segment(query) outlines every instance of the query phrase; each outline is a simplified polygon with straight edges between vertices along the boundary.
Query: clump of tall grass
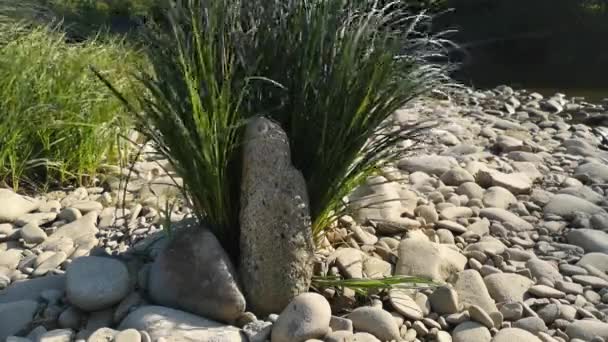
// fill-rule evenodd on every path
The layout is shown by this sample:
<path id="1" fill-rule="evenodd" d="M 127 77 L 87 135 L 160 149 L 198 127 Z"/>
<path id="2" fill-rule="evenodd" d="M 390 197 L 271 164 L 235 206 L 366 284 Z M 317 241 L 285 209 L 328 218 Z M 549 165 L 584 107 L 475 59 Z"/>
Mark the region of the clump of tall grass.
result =
<path id="1" fill-rule="evenodd" d="M 307 184 L 315 234 L 318 238 L 345 209 L 340 200 L 386 163 L 399 157 L 393 145 L 401 139 L 416 137 L 417 127 L 393 128 L 387 118 L 408 101 L 443 81 L 443 69 L 429 63 L 425 58 L 441 53 L 442 42 L 416 30 L 425 17 L 413 16 L 390 4 L 382 7 L 367 0 L 336 1 L 228 0 L 223 1 L 183 0 L 168 12 L 168 28 L 150 30 L 148 54 L 153 71 L 139 73 L 137 80 L 149 91 L 136 98 L 143 110 L 138 116 L 144 133 L 155 142 L 184 180 L 185 187 L 200 219 L 208 223 L 225 247 L 234 256 L 238 246 L 238 219 L 241 123 L 254 115 L 264 114 L 279 122 L 286 131 L 291 144 L 293 164 L 303 172 Z"/>
<path id="2" fill-rule="evenodd" d="M 337 1 L 333 0 L 303 1 L 285 1 L 252 0 L 244 2 L 248 15 L 247 29 L 253 32 L 243 51 L 247 57 L 243 58 L 249 74 L 262 76 L 282 85 L 278 87 L 272 85 L 253 87 L 249 105 L 257 111 L 265 111 L 286 129 L 291 145 L 293 162 L 303 173 L 307 183 L 313 220 L 313 231 L 318 239 L 345 209 L 342 199 L 383 166 L 399 157 L 399 151 L 393 148 L 400 139 L 415 139 L 421 131 L 416 125 L 395 130 L 387 119 L 398 109 L 415 97 L 436 86 L 446 79 L 444 67 L 429 63 L 428 57 L 441 56 L 445 41 L 439 36 L 430 36 L 428 32 L 420 31 L 430 18 L 409 13 L 395 2 L 380 6 L 377 2 L 366 0 Z"/>
<path id="3" fill-rule="evenodd" d="M 64 34 L 49 26 L 30 27 L 13 21 L 0 24 L 0 134 L 0 179 L 16 188 L 24 182 L 44 183 L 57 180 L 62 181 L 74 180 L 84 184 L 94 176 L 99 165 L 106 159 L 114 155 L 118 133 L 126 127 L 125 109 L 120 102 L 88 69 L 90 64 L 95 66 L 124 92 L 128 93 L 127 71 L 139 61 L 139 57 L 118 39 L 103 44 L 93 40 L 77 44 L 66 43 Z"/>

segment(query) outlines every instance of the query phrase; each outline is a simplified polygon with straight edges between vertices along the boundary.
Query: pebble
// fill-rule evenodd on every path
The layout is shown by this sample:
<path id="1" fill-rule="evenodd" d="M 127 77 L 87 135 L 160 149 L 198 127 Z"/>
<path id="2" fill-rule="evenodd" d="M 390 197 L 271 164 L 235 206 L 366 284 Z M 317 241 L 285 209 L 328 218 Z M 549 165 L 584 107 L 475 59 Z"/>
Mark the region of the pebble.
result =
<path id="1" fill-rule="evenodd" d="M 70 303 L 85 311 L 95 311 L 104 309 L 118 303 L 128 294 L 130 285 L 129 273 L 126 267 L 122 262 L 110 258 L 89 256 L 76 259 L 67 267 L 67 278 L 66 282 L 67 296 Z"/>
<path id="2" fill-rule="evenodd" d="M 452 337 L 454 342 L 490 342 L 491 336 L 489 329 L 479 323 L 470 321 L 466 321 L 457 325 L 452 333 Z"/>
<path id="3" fill-rule="evenodd" d="M 363 332 L 369 333 L 382 340 L 399 339 L 399 329 L 391 314 L 381 308 L 371 307 L 359 307 L 349 314 L 348 318 L 353 322 L 354 329 Z"/>
<path id="4" fill-rule="evenodd" d="M 528 289 L 528 292 L 538 297 L 545 298 L 563 298 L 567 295 L 563 292 L 555 289 L 549 286 L 543 285 L 534 285 Z"/>
<path id="5" fill-rule="evenodd" d="M 285 342 L 297 340 L 303 340 L 323 337 L 327 333 L 331 318 L 331 309 L 325 297 L 314 293 L 304 293 L 295 297 L 283 311 L 274 325 L 272 331 L 272 340 L 279 342 L 283 341 Z M 297 325 L 297 329 L 292 328 Z"/>

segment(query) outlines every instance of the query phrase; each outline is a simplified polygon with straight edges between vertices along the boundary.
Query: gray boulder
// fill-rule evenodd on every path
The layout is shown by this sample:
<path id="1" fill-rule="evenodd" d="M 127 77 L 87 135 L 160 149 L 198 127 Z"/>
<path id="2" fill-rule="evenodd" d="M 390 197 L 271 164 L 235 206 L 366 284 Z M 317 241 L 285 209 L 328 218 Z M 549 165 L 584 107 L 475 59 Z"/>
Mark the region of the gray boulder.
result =
<path id="1" fill-rule="evenodd" d="M 118 330 L 135 329 L 141 331 L 146 331 L 154 342 L 158 340 L 192 342 L 202 341 L 225 342 L 248 342 L 247 338 L 238 328 L 220 323 L 185 312 L 165 307 L 157 306 L 143 306 L 130 313 L 119 325 Z"/>
<path id="2" fill-rule="evenodd" d="M 149 271 L 148 288 L 151 299 L 158 304 L 183 310 L 211 319 L 222 321 L 231 321 L 237 318 L 245 309 L 245 299 L 238 286 L 236 272 L 228 256 L 215 236 L 209 231 L 197 226 L 191 226 L 180 229 L 166 247 L 155 260 Z"/>
<path id="3" fill-rule="evenodd" d="M 7 337 L 18 334 L 30 324 L 33 320 L 38 308 L 38 302 L 31 300 L 22 300 L 22 301 L 0 304 L 0 341 L 6 341 Z"/>
<path id="4" fill-rule="evenodd" d="M 258 314 L 268 314 L 282 311 L 295 296 L 308 290 L 312 279 L 314 250 L 306 184 L 302 174 L 291 165 L 290 149 L 286 134 L 277 124 L 264 118 L 257 118 L 248 124 L 245 136 L 242 183 L 241 188 L 240 237 L 240 273 L 244 291 L 251 309 Z"/>

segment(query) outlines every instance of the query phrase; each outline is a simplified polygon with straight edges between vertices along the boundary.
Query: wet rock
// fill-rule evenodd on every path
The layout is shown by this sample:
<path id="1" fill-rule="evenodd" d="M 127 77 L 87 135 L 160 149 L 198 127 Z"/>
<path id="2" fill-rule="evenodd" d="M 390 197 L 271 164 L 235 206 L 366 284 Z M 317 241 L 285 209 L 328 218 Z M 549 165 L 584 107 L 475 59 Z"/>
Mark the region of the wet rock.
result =
<path id="1" fill-rule="evenodd" d="M 35 313 L 38 309 L 38 302 L 31 300 L 24 300 L 8 303 L 0 304 L 0 340 L 4 341 L 8 336 L 17 335 L 29 325 L 33 321 Z"/>

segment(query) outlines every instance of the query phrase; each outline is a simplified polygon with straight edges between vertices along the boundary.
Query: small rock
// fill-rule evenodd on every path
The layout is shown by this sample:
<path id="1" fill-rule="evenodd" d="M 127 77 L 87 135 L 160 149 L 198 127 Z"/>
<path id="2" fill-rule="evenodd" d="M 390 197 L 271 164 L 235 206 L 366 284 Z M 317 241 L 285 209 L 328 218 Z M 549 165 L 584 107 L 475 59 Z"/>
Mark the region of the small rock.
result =
<path id="1" fill-rule="evenodd" d="M 517 328 L 507 328 L 501 330 L 496 334 L 492 340 L 492 342 L 511 342 L 515 341 L 520 342 L 543 342 L 533 334 L 525 330 Z"/>
<path id="2" fill-rule="evenodd" d="M 539 279 L 544 278 L 548 280 L 552 283 L 562 279 L 562 275 L 559 273 L 558 269 L 548 262 L 537 258 L 532 258 L 526 262 L 526 266 L 530 271 L 533 277 Z"/>
<path id="3" fill-rule="evenodd" d="M 47 234 L 40 228 L 36 225 L 32 224 L 27 224 L 20 230 L 20 234 L 24 241 L 29 244 L 37 244 L 43 242 L 47 238 Z"/>
<path id="4" fill-rule="evenodd" d="M 474 182 L 475 178 L 466 170 L 460 167 L 455 167 L 442 174 L 440 178 L 442 182 L 446 185 L 451 186 L 459 186 L 464 183 L 470 182 Z"/>
<path id="5" fill-rule="evenodd" d="M 480 170 L 477 175 L 478 183 L 482 186 L 488 187 L 495 186 L 499 186 L 504 188 L 515 195 L 531 193 L 530 192 L 533 182 L 525 173 L 521 172 L 512 173 L 508 174 L 493 170 Z"/>
<path id="6" fill-rule="evenodd" d="M 414 300 L 408 295 L 406 291 L 399 289 L 391 289 L 389 292 L 389 299 L 393 308 L 407 319 L 416 320 L 421 320 L 424 316 L 422 310 Z"/>
<path id="7" fill-rule="evenodd" d="M 446 286 L 442 286 L 436 288 L 430 296 L 429 298 L 432 309 L 435 312 L 442 315 L 445 314 L 452 314 L 458 312 L 460 307 L 459 306 L 458 294 L 453 288 Z"/>
<path id="8" fill-rule="evenodd" d="M 37 209 L 40 205 L 40 201 L 22 196 L 17 194 L 11 190 L 5 189 L 0 189 L 0 223 L 7 222 L 12 222 L 16 220 L 21 216 Z"/>
<path id="9" fill-rule="evenodd" d="M 492 274 L 484 278 L 484 281 L 492 298 L 497 302 L 518 301 L 523 301 L 524 295 L 534 283 L 532 280 L 520 275 L 509 273 L 500 273 L 498 274 Z"/>
<path id="10" fill-rule="evenodd" d="M 398 326 L 391 314 L 381 308 L 371 307 L 358 307 L 349 314 L 348 318 L 352 320 L 353 324 L 355 330 L 369 333 L 381 340 L 400 340 L 400 335 Z"/>
<path id="11" fill-rule="evenodd" d="M 92 257 L 83 257 L 75 260 L 67 267 L 67 274 L 66 291 L 68 300 L 74 305 L 86 311 L 95 311 L 105 309 L 121 301 L 128 293 L 130 285 L 129 274 L 125 265 L 121 262 L 112 258 Z"/>
<path id="12" fill-rule="evenodd" d="M 572 276 L 573 282 L 574 281 L 585 286 L 590 286 L 595 289 L 597 289 L 608 288 L 608 281 L 598 277 L 589 275 L 574 275 L 576 276 Z"/>
<path id="13" fill-rule="evenodd" d="M 497 308 L 494 301 L 490 295 L 483 279 L 477 271 L 470 269 L 458 273 L 455 277 L 453 283 L 459 299 L 459 304 L 466 308 L 471 305 L 476 305 L 480 307 L 485 311 L 489 313 L 497 311 Z"/>
<path id="14" fill-rule="evenodd" d="M 570 231 L 567 235 L 567 239 L 569 243 L 582 247 L 586 253 L 597 252 L 605 254 L 608 254 L 608 233 L 602 231 L 591 229 L 575 229 Z"/>
<path id="15" fill-rule="evenodd" d="M 518 216 L 509 211 L 503 209 L 497 208 L 485 208 L 480 210 L 479 216 L 482 217 L 497 221 L 503 224 L 508 230 L 517 232 L 524 231 L 528 231 L 533 230 L 533 226 L 529 223 Z"/>
<path id="16" fill-rule="evenodd" d="M 560 291 L 548 286 L 544 285 L 534 285 L 528 289 L 528 292 L 538 297 L 543 298 L 563 298 L 567 295 L 564 292 Z"/>
<path id="17" fill-rule="evenodd" d="M 458 166 L 458 163 L 455 158 L 447 156 L 427 155 L 429 156 L 421 156 L 405 158 L 399 161 L 398 166 L 401 169 L 410 172 L 410 173 L 420 171 L 432 175 L 440 176 L 451 169 Z"/>
<path id="18" fill-rule="evenodd" d="M 507 302 L 502 305 L 500 309 L 500 312 L 505 320 L 514 321 L 515 321 L 521 318 L 523 314 L 523 307 L 520 303 L 514 302 Z"/>
<path id="19" fill-rule="evenodd" d="M 308 339 L 324 337 L 328 332 L 331 316 L 331 308 L 325 297 L 315 293 L 305 293 L 299 295 L 293 299 L 280 315 L 273 327 L 271 341 L 276 342 L 305 341 Z"/>
<path id="20" fill-rule="evenodd" d="M 472 305 L 468 307 L 468 309 L 471 319 L 477 322 L 482 324 L 488 328 L 490 329 L 494 327 L 494 323 L 491 317 L 480 307 L 476 305 Z"/>
<path id="21" fill-rule="evenodd" d="M 496 208 L 507 209 L 511 205 L 517 202 L 517 198 L 510 192 L 506 189 L 502 187 L 491 187 L 484 193 L 482 201 L 484 205 L 489 208 Z"/>
<path id="22" fill-rule="evenodd" d="M 467 260 L 462 254 L 446 245 L 415 239 L 403 239 L 399 245 L 399 259 L 396 266 L 395 275 L 407 275 L 423 277 L 435 280 L 445 280 L 452 274 L 463 270 Z"/>
<path id="23" fill-rule="evenodd" d="M 491 338 L 490 331 L 484 326 L 476 322 L 471 321 L 467 321 L 457 325 L 452 334 L 453 342 L 490 342 Z"/>
<path id="24" fill-rule="evenodd" d="M 137 330 L 133 329 L 128 329 L 122 331 L 115 335 L 114 340 L 113 342 L 141 342 L 142 337 L 141 336 L 141 335 Z"/>

